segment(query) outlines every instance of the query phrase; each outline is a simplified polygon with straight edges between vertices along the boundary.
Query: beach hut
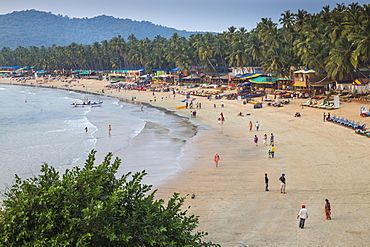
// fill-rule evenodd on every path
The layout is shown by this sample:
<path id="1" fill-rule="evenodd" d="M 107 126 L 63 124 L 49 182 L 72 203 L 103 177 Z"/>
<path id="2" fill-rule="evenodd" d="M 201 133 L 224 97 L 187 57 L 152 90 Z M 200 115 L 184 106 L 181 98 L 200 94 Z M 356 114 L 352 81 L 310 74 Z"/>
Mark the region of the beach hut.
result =
<path id="1" fill-rule="evenodd" d="M 323 93 L 328 87 L 331 81 L 327 76 L 327 72 L 325 71 L 319 71 L 311 69 L 307 69 L 305 70 L 300 70 L 293 72 L 293 85 L 294 89 L 299 90 L 306 90 L 308 89 L 310 91 L 315 90 L 319 93 Z"/>
<path id="2" fill-rule="evenodd" d="M 260 76 L 250 80 L 251 84 L 252 82 L 252 87 L 258 90 L 264 90 L 268 89 L 273 91 L 274 90 L 277 88 L 276 85 L 277 78 L 273 77 L 266 77 Z"/>

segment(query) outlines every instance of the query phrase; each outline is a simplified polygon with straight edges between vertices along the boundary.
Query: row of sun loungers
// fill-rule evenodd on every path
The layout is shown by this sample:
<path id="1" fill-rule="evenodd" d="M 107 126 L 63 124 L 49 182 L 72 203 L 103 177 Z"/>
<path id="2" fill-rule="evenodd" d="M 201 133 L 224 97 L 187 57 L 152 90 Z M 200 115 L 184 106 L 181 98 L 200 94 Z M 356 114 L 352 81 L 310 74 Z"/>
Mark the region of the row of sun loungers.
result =
<path id="1" fill-rule="evenodd" d="M 303 103 L 300 104 L 303 106 L 307 106 L 317 108 L 330 110 L 335 109 L 334 106 L 334 104 L 329 101 L 324 101 L 321 103 L 319 103 L 315 101 L 307 100 L 309 101 L 307 101 Z"/>
<path id="2" fill-rule="evenodd" d="M 333 117 L 326 119 L 329 121 L 333 121 L 331 122 L 337 123 L 346 127 L 347 127 L 351 128 L 355 130 L 355 133 L 367 136 L 368 137 L 370 137 L 370 131 L 367 131 L 366 128 L 366 124 L 362 124 L 362 125 L 358 122 L 351 120 L 338 116 L 333 116 Z"/>
<path id="3" fill-rule="evenodd" d="M 370 131 L 363 130 L 359 129 L 357 129 L 356 128 L 355 133 L 360 134 L 365 136 L 370 137 Z"/>

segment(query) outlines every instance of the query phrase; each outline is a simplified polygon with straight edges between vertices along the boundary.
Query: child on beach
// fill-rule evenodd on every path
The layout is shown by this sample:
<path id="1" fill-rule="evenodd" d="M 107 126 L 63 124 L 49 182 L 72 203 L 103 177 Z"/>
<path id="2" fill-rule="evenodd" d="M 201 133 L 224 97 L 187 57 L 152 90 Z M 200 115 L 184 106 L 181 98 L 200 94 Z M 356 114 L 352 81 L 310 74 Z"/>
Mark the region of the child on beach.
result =
<path id="1" fill-rule="evenodd" d="M 271 150 L 268 151 L 269 158 L 271 158 Z"/>
<path id="2" fill-rule="evenodd" d="M 218 120 L 218 124 L 221 124 L 221 118 L 219 116 Z"/>

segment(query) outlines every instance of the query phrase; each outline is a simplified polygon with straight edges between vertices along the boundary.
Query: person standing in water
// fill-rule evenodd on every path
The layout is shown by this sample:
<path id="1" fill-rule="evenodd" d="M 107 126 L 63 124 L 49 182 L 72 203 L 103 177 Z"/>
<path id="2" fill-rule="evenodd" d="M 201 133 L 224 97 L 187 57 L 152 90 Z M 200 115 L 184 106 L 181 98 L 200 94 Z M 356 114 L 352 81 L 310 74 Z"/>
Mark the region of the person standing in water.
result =
<path id="1" fill-rule="evenodd" d="M 111 135 L 111 125 L 108 125 L 108 134 Z"/>

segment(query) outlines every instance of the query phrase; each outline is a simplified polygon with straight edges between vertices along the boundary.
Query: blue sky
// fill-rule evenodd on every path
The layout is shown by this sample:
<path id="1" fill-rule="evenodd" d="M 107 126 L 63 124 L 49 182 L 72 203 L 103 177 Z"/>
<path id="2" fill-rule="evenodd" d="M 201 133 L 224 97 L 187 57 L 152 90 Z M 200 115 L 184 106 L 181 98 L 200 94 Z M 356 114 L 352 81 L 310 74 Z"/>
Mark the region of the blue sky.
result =
<path id="1" fill-rule="evenodd" d="M 313 0 L 308 1 L 294 0 L 183 0 L 138 0 L 134 1 L 130 0 L 105 0 L 101 1 L 91 0 L 11 0 L 0 0 L 0 14 L 4 14 L 27 9 L 33 9 L 59 14 L 80 18 L 85 17 L 89 18 L 100 15 L 104 15 L 113 16 L 117 18 L 126 18 L 139 21 L 145 20 L 159 25 L 176 28 L 180 30 L 221 32 L 226 31 L 228 27 L 233 26 L 238 28 L 245 27 L 250 31 L 263 18 L 271 18 L 274 22 L 278 22 L 281 14 L 286 10 L 296 13 L 298 9 L 303 9 L 311 13 L 316 13 L 321 11 L 323 6 L 328 5 L 333 9 L 337 3 L 343 3 L 346 5 L 355 1 Z M 356 2 L 361 5 L 370 3 L 362 0 Z"/>

